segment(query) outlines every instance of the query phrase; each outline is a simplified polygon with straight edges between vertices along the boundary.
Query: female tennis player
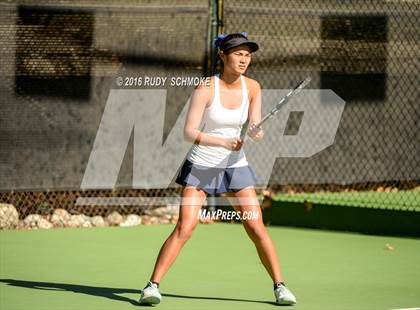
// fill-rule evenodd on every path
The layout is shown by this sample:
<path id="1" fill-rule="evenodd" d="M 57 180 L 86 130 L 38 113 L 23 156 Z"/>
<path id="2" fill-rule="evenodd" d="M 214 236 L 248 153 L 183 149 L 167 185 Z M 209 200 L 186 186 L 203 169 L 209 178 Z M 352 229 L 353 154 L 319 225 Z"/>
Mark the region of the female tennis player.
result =
<path id="1" fill-rule="evenodd" d="M 184 137 L 193 144 L 176 180 L 178 184 L 183 185 L 182 198 L 178 221 L 174 229 L 161 248 L 151 277 L 141 294 L 140 303 L 149 304 L 158 304 L 161 300 L 159 289 L 159 282 L 175 260 L 183 246 L 191 236 L 199 220 L 199 212 L 208 194 L 212 195 L 225 193 L 233 200 L 242 202 L 233 204 L 234 210 L 241 214 L 246 211 L 255 211 L 258 216 L 251 219 L 241 219 L 246 232 L 255 245 L 258 255 L 274 284 L 274 293 L 277 304 L 292 305 L 296 303 L 296 298 L 286 286 L 281 275 L 276 250 L 262 220 L 262 215 L 254 186 L 257 180 L 254 172 L 248 163 L 242 146 L 243 142 L 240 137 L 240 129 L 249 118 L 248 136 L 254 141 L 263 139 L 263 129 L 255 126 L 261 119 L 261 90 L 258 82 L 243 75 L 251 62 L 251 55 L 260 47 L 254 42 L 249 40 L 245 32 L 219 36 L 215 42 L 219 49 L 219 58 L 222 62 L 221 74 L 217 74 L 211 77 L 210 85 L 197 87 L 192 96 L 184 129 Z M 201 132 L 198 128 L 203 120 L 206 126 Z"/>

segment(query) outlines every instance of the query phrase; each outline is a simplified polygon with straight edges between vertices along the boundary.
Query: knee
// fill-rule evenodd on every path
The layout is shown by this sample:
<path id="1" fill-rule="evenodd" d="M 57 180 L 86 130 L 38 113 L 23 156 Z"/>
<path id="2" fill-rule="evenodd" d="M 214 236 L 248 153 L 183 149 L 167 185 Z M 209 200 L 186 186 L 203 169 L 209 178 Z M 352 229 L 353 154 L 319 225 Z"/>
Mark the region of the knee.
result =
<path id="1" fill-rule="evenodd" d="M 267 233 L 265 227 L 262 225 L 255 225 L 257 224 L 249 225 L 249 223 L 246 227 L 246 232 L 247 230 L 248 235 L 253 242 L 259 242 L 264 241 L 267 237 Z"/>
<path id="2" fill-rule="evenodd" d="M 187 241 L 192 235 L 196 225 L 195 224 L 183 223 L 178 223 L 178 224 L 175 229 L 175 234 L 178 239 L 185 241 Z"/>

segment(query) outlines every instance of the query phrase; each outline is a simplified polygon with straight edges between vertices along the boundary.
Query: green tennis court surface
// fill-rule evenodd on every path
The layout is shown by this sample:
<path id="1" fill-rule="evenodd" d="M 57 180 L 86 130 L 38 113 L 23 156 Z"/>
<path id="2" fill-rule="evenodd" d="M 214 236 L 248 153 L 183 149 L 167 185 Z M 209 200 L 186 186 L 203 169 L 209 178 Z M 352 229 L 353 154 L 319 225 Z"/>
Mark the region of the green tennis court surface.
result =
<path id="1" fill-rule="evenodd" d="M 149 278 L 155 259 L 162 243 L 175 225 L 154 225 L 126 228 L 61 229 L 28 231 L 0 231 L 0 310 L 24 309 L 132 309 L 136 307 L 140 292 Z M 347 233 L 277 227 L 269 226 L 268 230 L 277 247 L 285 281 L 298 298 L 298 304 L 291 309 L 384 309 L 420 307 L 420 239 L 372 236 Z M 275 309 L 271 280 L 259 260 L 254 246 L 240 224 L 218 224 L 209 225 L 200 224 L 161 284 L 162 302 L 155 308 L 164 309 Z M 394 250 L 386 249 L 386 245 L 392 246 Z"/>

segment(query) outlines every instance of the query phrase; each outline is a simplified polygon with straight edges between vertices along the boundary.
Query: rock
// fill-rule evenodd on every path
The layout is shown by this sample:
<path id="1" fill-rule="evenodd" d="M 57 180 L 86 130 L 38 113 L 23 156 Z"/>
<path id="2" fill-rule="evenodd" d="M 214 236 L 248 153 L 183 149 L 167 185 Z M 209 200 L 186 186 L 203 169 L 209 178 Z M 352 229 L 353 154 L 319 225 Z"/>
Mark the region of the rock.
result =
<path id="1" fill-rule="evenodd" d="M 153 224 L 158 224 L 159 222 L 159 217 L 155 216 L 151 216 L 150 219 L 150 223 Z"/>
<path id="2" fill-rule="evenodd" d="M 175 215 L 172 215 L 170 222 L 173 224 L 176 224 L 178 221 L 179 215 L 177 214 L 173 214 Z"/>
<path id="3" fill-rule="evenodd" d="M 169 224 L 170 223 L 170 219 L 164 218 L 160 218 L 159 220 L 159 224 Z"/>
<path id="4" fill-rule="evenodd" d="M 146 214 L 150 216 L 161 216 L 166 213 L 167 213 L 167 208 L 165 207 L 160 207 L 153 209 L 149 209 L 145 211 Z"/>
<path id="5" fill-rule="evenodd" d="M 19 220 L 17 225 L 16 228 L 17 229 L 27 229 L 26 225 L 25 224 L 24 220 Z"/>
<path id="6" fill-rule="evenodd" d="M 150 225 L 151 223 L 151 217 L 147 215 L 143 215 L 142 217 L 141 215 L 141 223 L 144 225 Z"/>
<path id="7" fill-rule="evenodd" d="M 77 214 L 79 215 L 71 215 L 69 220 L 66 224 L 70 227 L 92 227 L 91 220 L 90 222 L 90 217 L 87 216 L 82 214 Z"/>
<path id="8" fill-rule="evenodd" d="M 38 214 L 30 214 L 24 219 L 23 223 L 26 227 L 34 229 L 39 229 L 37 228 L 45 229 L 49 229 L 53 227 L 53 224 L 49 222 L 49 221 Z"/>
<path id="9" fill-rule="evenodd" d="M 179 214 L 179 210 L 180 206 L 179 204 L 168 204 L 166 208 L 167 208 L 167 214 L 171 215 L 175 214 Z"/>
<path id="10" fill-rule="evenodd" d="M 214 223 L 214 220 L 210 218 L 200 218 L 199 221 L 201 224 L 210 224 Z"/>
<path id="11" fill-rule="evenodd" d="M 68 222 L 69 221 L 71 216 L 70 215 L 66 210 L 62 209 L 58 208 L 60 209 L 55 209 L 52 215 L 50 220 L 53 225 L 57 227 L 66 227 Z"/>
<path id="12" fill-rule="evenodd" d="M 42 216 L 38 214 L 29 214 L 24 220 L 24 225 L 30 228 L 34 228 L 37 229 L 38 227 L 38 225 L 42 218 Z"/>
<path id="13" fill-rule="evenodd" d="M 165 214 L 161 217 L 163 220 L 167 220 L 170 221 L 172 217 L 172 215 L 170 214 Z"/>
<path id="14" fill-rule="evenodd" d="M 91 222 L 93 226 L 98 227 L 103 227 L 107 226 L 105 221 L 102 216 L 94 216 L 91 218 Z"/>
<path id="15" fill-rule="evenodd" d="M 123 221 L 124 220 L 122 216 L 116 211 L 114 211 L 106 217 L 106 220 L 108 224 L 112 226 L 115 225 L 117 226 L 121 224 Z"/>
<path id="16" fill-rule="evenodd" d="M 53 228 L 53 224 L 48 221 L 47 219 L 41 218 L 38 224 L 38 228 L 44 229 L 48 229 Z"/>
<path id="17" fill-rule="evenodd" d="M 155 208 L 153 209 L 149 209 L 145 211 L 145 214 L 151 216 L 156 216 L 160 217 L 166 215 L 178 214 L 179 212 L 179 204 L 168 204 L 167 206 Z"/>
<path id="18" fill-rule="evenodd" d="M 12 204 L 8 204 L 0 203 L 0 229 L 11 228 L 13 228 L 17 226 L 19 222 L 19 215 L 16 209 Z"/>
<path id="19" fill-rule="evenodd" d="M 126 219 L 121 223 L 120 224 L 121 227 L 125 227 L 134 226 L 141 224 L 142 219 L 141 218 L 141 217 L 135 214 L 129 214 Z"/>

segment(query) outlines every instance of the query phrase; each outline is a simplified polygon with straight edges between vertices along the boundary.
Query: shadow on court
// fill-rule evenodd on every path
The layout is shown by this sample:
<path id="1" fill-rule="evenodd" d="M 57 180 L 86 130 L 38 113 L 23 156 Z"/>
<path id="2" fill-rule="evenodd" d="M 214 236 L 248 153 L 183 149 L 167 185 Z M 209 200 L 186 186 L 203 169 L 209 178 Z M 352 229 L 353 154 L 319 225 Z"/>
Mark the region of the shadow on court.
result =
<path id="1" fill-rule="evenodd" d="M 141 291 L 140 289 L 114 288 L 71 284 L 47 282 L 29 281 L 10 279 L 0 279 L 0 282 L 3 282 L 11 286 L 22 287 L 34 289 L 54 291 L 65 291 L 84 294 L 101 297 L 128 303 L 138 306 L 145 306 L 149 307 L 149 305 L 143 305 L 132 299 L 118 295 L 118 294 L 131 293 L 140 295 Z M 166 297 L 190 299 L 196 299 L 217 300 L 226 301 L 245 302 L 260 303 L 276 305 L 274 302 L 253 300 L 229 298 L 210 297 L 169 294 L 162 294 L 162 296 Z"/>
<path id="2" fill-rule="evenodd" d="M 194 296 L 183 295 L 167 294 L 162 294 L 162 296 L 178 298 L 195 299 L 217 300 L 226 301 L 245 302 L 259 303 L 277 305 L 275 302 L 266 301 L 262 301 L 245 299 L 226 298 L 214 297 Z"/>
<path id="3" fill-rule="evenodd" d="M 137 305 L 137 301 L 133 300 L 129 298 L 117 295 L 118 294 L 129 293 L 133 293 L 140 294 L 141 290 L 134 289 L 114 288 L 101 287 L 82 285 L 59 283 L 46 282 L 28 281 L 9 279 L 0 279 L 0 281 L 12 286 L 43 290 L 48 290 L 65 291 L 84 294 L 112 299 Z"/>

